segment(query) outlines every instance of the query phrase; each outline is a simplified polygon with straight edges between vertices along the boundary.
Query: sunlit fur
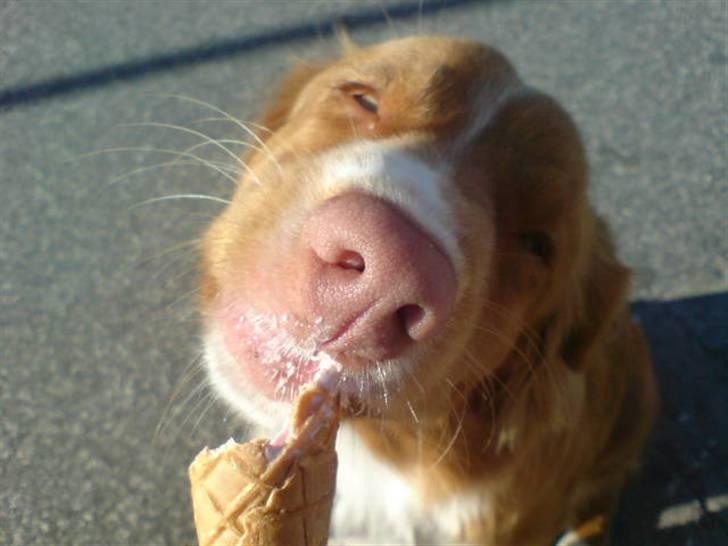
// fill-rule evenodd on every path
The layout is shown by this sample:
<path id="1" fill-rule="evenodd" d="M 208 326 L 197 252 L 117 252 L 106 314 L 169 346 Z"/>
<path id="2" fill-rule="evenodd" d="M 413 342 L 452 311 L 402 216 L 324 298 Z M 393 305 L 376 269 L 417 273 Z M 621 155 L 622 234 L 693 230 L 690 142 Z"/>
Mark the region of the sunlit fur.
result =
<path id="1" fill-rule="evenodd" d="M 285 264 L 288 253 L 295 256 L 297 231 L 309 211 L 333 194 L 320 180 L 328 153 L 369 142 L 391 142 L 435 171 L 445 167 L 443 198 L 450 215 L 458 260 L 458 290 L 452 315 L 440 337 L 382 369 L 379 362 L 359 385 L 360 406 L 345 425 L 367 453 L 398 474 L 416 499 L 415 514 L 401 525 L 430 525 L 429 538 L 451 533 L 448 540 L 493 546 L 550 545 L 558 534 L 599 514 L 610 516 L 623 483 L 635 466 L 656 410 L 656 396 L 649 359 L 641 334 L 629 317 L 626 305 L 629 272 L 618 262 L 605 225 L 596 218 L 586 198 L 588 171 L 580 138 L 570 118 L 553 99 L 523 84 L 502 54 L 471 41 L 420 36 L 362 49 L 349 47 L 341 59 L 293 68 L 260 120 L 259 145 L 244 157 L 246 167 L 231 203 L 210 226 L 202 244 L 202 306 L 209 338 L 215 337 L 216 317 L 227 298 L 254 290 L 245 284 L 271 270 L 269 290 L 285 292 L 287 279 L 296 279 L 295 264 Z M 346 90 L 353 83 L 375 91 L 378 110 L 375 116 L 352 101 Z M 215 382 L 232 403 L 246 394 L 216 375 Z M 549 242 L 544 255 L 535 254 L 525 242 L 534 232 Z M 359 472 L 342 461 L 341 473 Z M 365 533 L 378 537 L 376 520 Z M 378 500 L 386 508 L 392 497 Z"/>

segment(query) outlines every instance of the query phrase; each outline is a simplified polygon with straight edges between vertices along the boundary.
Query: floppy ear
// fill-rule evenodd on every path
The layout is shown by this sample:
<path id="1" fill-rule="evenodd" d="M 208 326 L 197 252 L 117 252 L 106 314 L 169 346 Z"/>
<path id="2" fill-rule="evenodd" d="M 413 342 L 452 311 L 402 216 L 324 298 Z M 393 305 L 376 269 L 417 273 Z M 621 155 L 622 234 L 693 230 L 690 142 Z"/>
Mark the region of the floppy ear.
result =
<path id="1" fill-rule="evenodd" d="M 630 271 L 617 260 L 607 227 L 602 221 L 597 220 L 593 237 L 589 245 L 589 255 L 585 264 L 585 269 L 573 301 L 568 303 L 571 308 L 556 319 L 562 323 L 547 335 L 559 338 L 550 341 L 557 344 L 554 348 L 558 350 L 562 359 L 573 370 L 584 370 L 593 355 L 593 351 L 603 343 L 616 319 L 625 311 L 628 295 Z"/>

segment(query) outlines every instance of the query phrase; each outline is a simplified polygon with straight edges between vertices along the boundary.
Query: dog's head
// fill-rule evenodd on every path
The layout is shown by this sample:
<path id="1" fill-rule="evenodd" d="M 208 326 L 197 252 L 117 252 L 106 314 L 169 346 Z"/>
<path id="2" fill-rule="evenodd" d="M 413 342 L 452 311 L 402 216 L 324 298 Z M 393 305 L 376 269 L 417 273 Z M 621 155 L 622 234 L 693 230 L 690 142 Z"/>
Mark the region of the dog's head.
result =
<path id="1" fill-rule="evenodd" d="M 470 41 L 437 37 L 417 37 L 349 51 L 333 62 L 298 67 L 288 76 L 263 117 L 233 201 L 213 223 L 204 237 L 202 290 L 206 333 L 206 356 L 214 385 L 230 403 L 261 424 L 274 425 L 287 410 L 286 404 L 324 361 L 332 358 L 343 366 L 342 388 L 350 411 L 375 415 L 433 411 L 445 404 L 453 386 L 475 386 L 522 352 L 563 359 L 575 370 L 585 365 L 589 350 L 622 300 L 627 274 L 616 264 L 586 201 L 587 167 L 579 137 L 568 115 L 549 97 L 523 84 L 508 61 L 499 52 Z"/>

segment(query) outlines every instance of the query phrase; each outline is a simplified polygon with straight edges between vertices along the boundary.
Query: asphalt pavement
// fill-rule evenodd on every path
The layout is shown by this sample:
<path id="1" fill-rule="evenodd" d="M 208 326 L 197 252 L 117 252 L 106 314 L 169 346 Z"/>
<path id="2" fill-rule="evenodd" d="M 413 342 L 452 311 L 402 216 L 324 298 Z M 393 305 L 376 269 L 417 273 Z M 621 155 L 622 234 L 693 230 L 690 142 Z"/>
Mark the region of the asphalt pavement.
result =
<path id="1" fill-rule="evenodd" d="M 573 114 L 585 137 L 593 170 L 592 197 L 618 236 L 622 258 L 635 270 L 634 309 L 650 338 L 662 387 L 664 410 L 642 472 L 626 493 L 615 534 L 619 546 L 716 546 L 728 543 L 728 235 L 726 215 L 728 208 L 728 3 L 721 0 L 651 1 L 509 1 L 341 2 L 73 1 L 0 2 L 0 545 L 133 545 L 192 544 L 194 539 L 185 468 L 200 447 L 244 434 L 244 426 L 206 389 L 199 361 L 199 327 L 195 311 L 195 240 L 220 205 L 212 201 L 173 199 L 149 202 L 157 197 L 198 193 L 225 197 L 232 187 L 223 177 L 184 162 L 151 168 L 196 142 L 190 135 L 174 129 L 136 125 L 145 122 L 194 127 L 220 138 L 242 138 L 233 125 L 209 119 L 217 115 L 196 101 L 202 101 L 250 120 L 275 81 L 294 60 L 335 54 L 331 23 L 344 18 L 357 42 L 368 43 L 421 31 L 469 36 L 500 48 L 510 57 L 525 80 L 553 94 Z"/>

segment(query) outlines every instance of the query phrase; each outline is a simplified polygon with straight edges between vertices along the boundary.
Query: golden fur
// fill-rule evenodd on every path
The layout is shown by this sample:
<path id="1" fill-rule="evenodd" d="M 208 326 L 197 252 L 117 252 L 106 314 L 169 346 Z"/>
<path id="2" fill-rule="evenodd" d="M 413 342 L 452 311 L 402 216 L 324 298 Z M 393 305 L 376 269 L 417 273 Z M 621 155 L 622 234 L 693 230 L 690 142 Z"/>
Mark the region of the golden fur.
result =
<path id="1" fill-rule="evenodd" d="M 215 297 L 235 284 L 255 261 L 274 252 L 278 215 L 307 202 L 296 171 L 308 158 L 334 146 L 360 139 L 410 138 L 416 151 L 431 158 L 442 156 L 455 165 L 450 203 L 463 227 L 459 241 L 465 258 L 453 314 L 444 334 L 429 347 L 415 385 L 404 385 L 402 396 L 409 404 L 383 414 L 352 417 L 357 431 L 373 451 L 408 477 L 426 503 L 435 503 L 459 492 L 486 491 L 490 508 L 466 523 L 460 541 L 491 546 L 548 546 L 564 529 L 575 528 L 596 516 L 610 516 L 624 482 L 634 468 L 656 412 L 657 399 L 648 351 L 640 331 L 630 319 L 627 304 L 629 272 L 617 259 L 606 226 L 597 218 L 587 200 L 588 169 L 580 138 L 569 116 L 550 97 L 527 87 L 507 100 L 478 134 L 454 153 L 453 145 L 474 117 L 471 98 L 506 80 L 517 81 L 514 69 L 500 53 L 470 41 L 430 37 L 407 39 L 362 49 L 350 47 L 340 60 L 294 68 L 259 122 L 269 130 L 258 133 L 268 150 L 253 150 L 245 159 L 263 183 L 252 190 L 250 180 L 240 186 L 230 207 L 211 225 L 203 244 L 203 308 L 214 315 Z"/>

